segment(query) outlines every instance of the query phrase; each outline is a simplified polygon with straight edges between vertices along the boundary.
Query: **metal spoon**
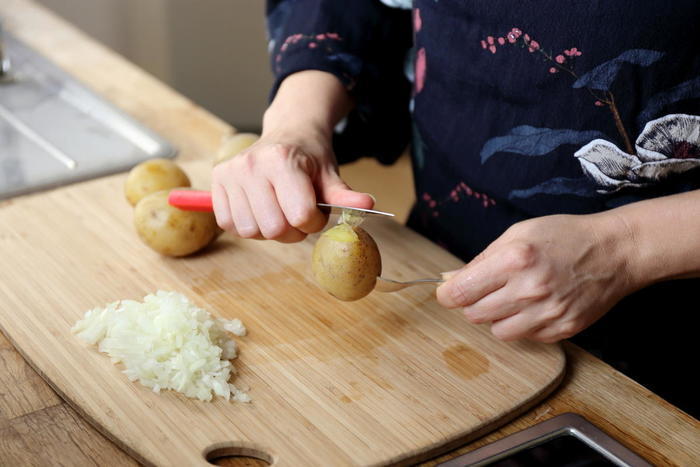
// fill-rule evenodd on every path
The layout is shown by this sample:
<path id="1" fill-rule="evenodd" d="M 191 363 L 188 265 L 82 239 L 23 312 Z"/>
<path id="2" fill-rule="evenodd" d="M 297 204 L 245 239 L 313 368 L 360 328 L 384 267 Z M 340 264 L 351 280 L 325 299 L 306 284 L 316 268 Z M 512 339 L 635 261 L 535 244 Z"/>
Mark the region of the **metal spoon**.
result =
<path id="1" fill-rule="evenodd" d="M 379 292 L 390 293 L 398 291 L 414 285 L 427 284 L 439 284 L 444 282 L 444 279 L 432 278 L 427 278 L 408 281 L 399 281 L 382 277 L 377 277 L 377 281 L 374 290 Z"/>

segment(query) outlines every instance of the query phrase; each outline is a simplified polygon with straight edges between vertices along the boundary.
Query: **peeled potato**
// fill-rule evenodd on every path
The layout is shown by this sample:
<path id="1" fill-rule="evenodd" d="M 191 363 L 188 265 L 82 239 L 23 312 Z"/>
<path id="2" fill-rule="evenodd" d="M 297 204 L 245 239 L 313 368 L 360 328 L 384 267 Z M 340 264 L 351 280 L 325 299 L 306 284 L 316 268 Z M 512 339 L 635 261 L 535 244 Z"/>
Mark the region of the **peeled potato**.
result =
<path id="1" fill-rule="evenodd" d="M 163 190 L 178 187 L 190 187 L 190 181 L 186 174 L 179 166 L 169 159 L 155 158 L 141 163 L 136 166 L 130 171 L 125 184 L 125 195 L 130 204 L 134 206 L 144 197 L 152 193 Z"/>
<path id="2" fill-rule="evenodd" d="M 342 223 L 323 233 L 315 245 L 312 256 L 312 270 L 314 278 L 321 287 L 332 295 L 341 300 L 352 301 L 365 297 L 375 288 L 376 278 L 381 274 L 381 258 L 377 245 L 371 236 L 362 228 Z"/>
<path id="3" fill-rule="evenodd" d="M 161 254 L 168 256 L 184 256 L 195 252 L 206 246 L 220 234 L 213 212 L 198 212 L 181 210 L 168 204 L 168 195 L 170 190 L 163 190 L 148 195 L 139 201 L 134 210 L 134 224 L 140 238 L 151 248 Z"/>
<path id="4" fill-rule="evenodd" d="M 259 139 L 259 135 L 252 133 L 237 133 L 226 138 L 222 143 L 216 155 L 215 161 L 215 165 L 231 158 L 238 154 L 253 144 Z"/>

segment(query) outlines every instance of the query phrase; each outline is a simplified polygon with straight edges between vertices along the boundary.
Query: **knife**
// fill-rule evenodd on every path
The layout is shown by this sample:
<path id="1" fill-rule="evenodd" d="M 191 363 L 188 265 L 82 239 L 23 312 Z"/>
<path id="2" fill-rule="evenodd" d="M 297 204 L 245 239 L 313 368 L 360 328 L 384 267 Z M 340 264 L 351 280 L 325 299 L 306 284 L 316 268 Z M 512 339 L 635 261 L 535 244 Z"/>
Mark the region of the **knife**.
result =
<path id="1" fill-rule="evenodd" d="M 193 211 L 208 212 L 213 211 L 212 195 L 209 191 L 185 189 L 175 189 L 170 191 L 168 198 L 168 203 L 173 206 L 183 210 Z M 354 211 L 362 215 L 368 215 L 394 217 L 395 214 L 376 210 L 356 208 L 325 203 L 317 203 L 317 205 L 323 212 L 340 214 L 344 210 Z"/>

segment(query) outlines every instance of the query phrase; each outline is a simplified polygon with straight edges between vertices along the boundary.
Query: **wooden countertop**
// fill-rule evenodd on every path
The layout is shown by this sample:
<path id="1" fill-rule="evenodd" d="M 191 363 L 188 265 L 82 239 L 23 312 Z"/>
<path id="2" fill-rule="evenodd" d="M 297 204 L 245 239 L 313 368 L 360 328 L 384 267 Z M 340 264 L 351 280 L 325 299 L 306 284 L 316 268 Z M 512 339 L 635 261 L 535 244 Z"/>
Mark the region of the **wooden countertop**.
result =
<path id="1" fill-rule="evenodd" d="M 6 28 L 126 111 L 178 146 L 181 160 L 211 158 L 221 138 L 231 127 L 30 0 L 0 0 L 0 13 Z M 655 465 L 695 465 L 700 457 L 700 422 L 684 413 L 576 346 L 565 344 L 568 360 L 567 376 L 561 386 L 550 398 L 496 432 L 427 464 L 431 465 L 466 452 L 561 413 L 574 412 L 582 415 Z M 133 460 L 88 424 L 35 373 L 0 333 L 0 465 L 136 465 Z"/>

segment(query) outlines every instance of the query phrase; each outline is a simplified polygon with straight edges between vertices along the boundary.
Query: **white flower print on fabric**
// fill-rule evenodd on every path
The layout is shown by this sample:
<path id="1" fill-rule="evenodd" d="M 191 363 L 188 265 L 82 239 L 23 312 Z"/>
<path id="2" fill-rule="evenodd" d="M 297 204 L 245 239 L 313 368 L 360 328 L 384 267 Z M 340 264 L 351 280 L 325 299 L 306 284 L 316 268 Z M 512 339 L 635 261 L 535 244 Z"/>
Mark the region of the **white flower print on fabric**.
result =
<path id="1" fill-rule="evenodd" d="M 682 173 L 700 166 L 700 116 L 680 114 L 671 114 L 647 123 L 635 143 L 636 155 L 626 153 L 610 142 L 602 139 L 595 139 L 578 150 L 574 155 L 579 161 L 586 176 L 597 184 L 599 193 L 612 193 L 624 188 L 644 187 L 660 181 L 672 175 Z"/>
<path id="2" fill-rule="evenodd" d="M 382 3 L 390 7 L 396 8 L 407 9 L 412 9 L 413 5 L 413 0 L 380 0 Z"/>

